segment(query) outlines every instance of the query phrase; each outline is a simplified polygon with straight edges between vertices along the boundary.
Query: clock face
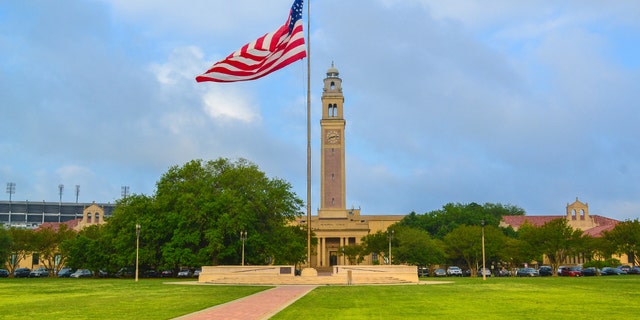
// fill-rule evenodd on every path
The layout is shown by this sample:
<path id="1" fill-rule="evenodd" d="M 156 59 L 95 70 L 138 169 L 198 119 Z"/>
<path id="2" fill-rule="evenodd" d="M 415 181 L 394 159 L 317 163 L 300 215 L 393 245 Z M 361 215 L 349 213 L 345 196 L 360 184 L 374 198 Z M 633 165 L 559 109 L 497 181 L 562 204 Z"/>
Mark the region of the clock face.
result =
<path id="1" fill-rule="evenodd" d="M 326 143 L 331 144 L 338 144 L 340 141 L 340 134 L 338 130 L 328 130 L 326 134 Z"/>

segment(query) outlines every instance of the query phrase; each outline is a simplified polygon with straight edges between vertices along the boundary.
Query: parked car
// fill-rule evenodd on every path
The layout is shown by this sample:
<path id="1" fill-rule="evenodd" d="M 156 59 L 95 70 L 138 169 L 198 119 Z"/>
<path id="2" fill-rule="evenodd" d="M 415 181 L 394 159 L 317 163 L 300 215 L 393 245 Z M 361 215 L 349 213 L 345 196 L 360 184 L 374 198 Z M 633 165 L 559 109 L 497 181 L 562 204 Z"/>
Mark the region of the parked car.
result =
<path id="1" fill-rule="evenodd" d="M 429 268 L 427 267 L 419 267 L 417 268 L 418 276 L 420 277 L 424 277 L 429 276 Z"/>
<path id="2" fill-rule="evenodd" d="M 623 271 L 617 268 L 607 267 L 606 267 L 602 269 L 601 274 L 601 275 L 605 276 L 610 275 L 622 275 L 623 273 Z"/>
<path id="3" fill-rule="evenodd" d="M 625 272 L 626 273 L 628 273 L 631 269 L 631 267 L 627 265 L 622 265 L 617 268 Z"/>
<path id="4" fill-rule="evenodd" d="M 5 278 L 9 276 L 9 272 L 5 269 L 0 269 L 0 277 Z"/>
<path id="5" fill-rule="evenodd" d="M 69 278 L 73 271 L 72 269 L 68 268 L 65 267 L 65 268 L 60 269 L 57 276 L 60 278 Z"/>
<path id="6" fill-rule="evenodd" d="M 451 266 L 447 268 L 446 274 L 449 276 L 456 276 L 460 277 L 463 275 L 462 271 L 459 267 L 455 266 Z"/>
<path id="7" fill-rule="evenodd" d="M 164 270 L 163 272 L 162 270 L 160 277 L 165 278 L 169 277 L 173 277 L 173 271 L 171 270 Z"/>
<path id="8" fill-rule="evenodd" d="M 551 276 L 553 275 L 552 268 L 549 266 L 541 266 L 538 270 L 539 276 Z"/>
<path id="9" fill-rule="evenodd" d="M 119 278 L 129 278 L 134 277 L 134 268 L 130 267 L 123 267 L 117 272 L 116 272 L 115 276 Z"/>
<path id="10" fill-rule="evenodd" d="M 447 272 L 443 269 L 439 268 L 434 271 L 434 276 L 437 277 L 445 277 L 447 276 Z"/>
<path id="11" fill-rule="evenodd" d="M 19 268 L 14 270 L 14 278 L 25 278 L 29 277 L 31 270 L 28 268 Z"/>
<path id="12" fill-rule="evenodd" d="M 193 274 L 193 277 L 199 277 L 200 273 L 201 273 L 201 269 L 196 269 Z"/>
<path id="13" fill-rule="evenodd" d="M 631 274 L 637 275 L 640 274 L 640 266 L 635 266 L 633 267 L 626 273 Z"/>
<path id="14" fill-rule="evenodd" d="M 508 269 L 504 268 L 502 269 L 500 269 L 497 274 L 498 277 L 507 277 L 511 276 L 511 272 Z"/>
<path id="15" fill-rule="evenodd" d="M 484 274 L 486 277 L 490 277 L 491 276 L 491 272 L 488 268 L 484 268 Z M 479 268 L 481 269 L 478 269 L 477 275 L 479 276 L 483 276 L 483 268 Z"/>
<path id="16" fill-rule="evenodd" d="M 39 277 L 37 278 L 45 277 L 49 277 L 49 272 L 46 268 L 42 267 L 40 267 L 30 272 L 29 277 L 33 278 L 34 277 Z"/>
<path id="17" fill-rule="evenodd" d="M 594 276 L 598 275 L 598 273 L 595 267 L 587 267 L 589 268 L 584 268 L 581 270 L 582 274 L 582 276 Z"/>
<path id="18" fill-rule="evenodd" d="M 145 278 L 155 278 L 159 276 L 157 272 L 155 270 L 152 269 L 144 271 L 143 276 Z"/>
<path id="19" fill-rule="evenodd" d="M 179 271 L 177 275 L 178 278 L 184 278 L 191 277 L 191 271 L 187 269 L 182 269 L 184 270 Z"/>
<path id="20" fill-rule="evenodd" d="M 539 271 L 533 268 L 522 268 L 517 270 L 516 275 L 519 277 L 535 277 L 539 276 Z"/>
<path id="21" fill-rule="evenodd" d="M 565 267 L 561 268 L 559 275 L 562 276 L 578 277 L 582 276 L 581 268 L 579 267 Z"/>
<path id="22" fill-rule="evenodd" d="M 70 275 L 70 278 L 88 278 L 93 276 L 93 272 L 87 269 L 78 269 L 78 270 Z"/>

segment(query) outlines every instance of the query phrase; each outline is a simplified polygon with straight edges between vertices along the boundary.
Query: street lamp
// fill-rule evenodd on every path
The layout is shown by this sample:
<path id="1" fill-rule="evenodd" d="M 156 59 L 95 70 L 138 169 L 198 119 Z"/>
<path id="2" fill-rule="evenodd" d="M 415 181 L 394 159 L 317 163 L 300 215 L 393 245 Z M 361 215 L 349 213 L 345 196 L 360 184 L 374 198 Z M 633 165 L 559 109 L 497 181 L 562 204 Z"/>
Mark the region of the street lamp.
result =
<path id="1" fill-rule="evenodd" d="M 482 232 L 482 259 L 483 263 L 482 272 L 482 277 L 486 282 L 485 263 L 485 244 L 484 231 L 485 221 L 483 220 L 481 220 Z"/>
<path id="2" fill-rule="evenodd" d="M 244 266 L 244 258 L 245 242 L 247 238 L 247 231 L 240 231 L 240 237 L 242 241 L 242 260 L 241 265 Z"/>
<path id="3" fill-rule="evenodd" d="M 135 277 L 135 282 L 138 282 L 139 266 L 139 244 L 140 226 L 141 228 L 140 224 L 136 224 L 136 258 Z"/>
<path id="4" fill-rule="evenodd" d="M 387 233 L 388 238 L 389 242 L 389 263 L 391 266 L 392 262 L 392 257 L 391 242 L 393 238 L 394 234 L 394 230 L 388 230 Z"/>

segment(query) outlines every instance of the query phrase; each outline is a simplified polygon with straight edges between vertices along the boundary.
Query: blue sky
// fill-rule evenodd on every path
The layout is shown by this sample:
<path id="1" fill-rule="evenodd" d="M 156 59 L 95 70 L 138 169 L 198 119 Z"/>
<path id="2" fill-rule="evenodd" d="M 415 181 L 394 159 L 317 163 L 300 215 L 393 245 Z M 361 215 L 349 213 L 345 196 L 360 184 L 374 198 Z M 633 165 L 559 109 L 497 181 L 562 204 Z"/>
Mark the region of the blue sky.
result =
<path id="1" fill-rule="evenodd" d="M 397 0 L 346 1 L 312 1 L 311 41 L 312 143 L 312 210 L 318 209 L 320 96 L 325 72 L 334 61 L 344 82 L 347 160 L 347 205 L 361 208 L 363 214 L 401 214 L 432 211 L 449 202 L 503 203 L 520 206 L 530 215 L 564 214 L 566 204 L 578 198 L 590 205 L 590 212 L 622 220 L 640 218 L 640 107 L 640 4 L 636 1 L 461 1 Z M 246 43 L 284 24 L 292 1 L 150 0 L 24 1 L 0 1 L 0 177 L 1 183 L 16 182 L 15 200 L 58 201 L 58 184 L 66 185 L 62 201 L 75 202 L 75 185 L 80 185 L 80 202 L 113 202 L 120 197 L 120 186 L 129 186 L 131 193 L 153 194 L 156 181 L 168 168 L 194 159 L 245 158 L 255 163 L 270 176 L 288 180 L 303 200 L 306 196 L 306 59 L 256 81 L 230 84 L 196 83 L 194 77 Z"/>

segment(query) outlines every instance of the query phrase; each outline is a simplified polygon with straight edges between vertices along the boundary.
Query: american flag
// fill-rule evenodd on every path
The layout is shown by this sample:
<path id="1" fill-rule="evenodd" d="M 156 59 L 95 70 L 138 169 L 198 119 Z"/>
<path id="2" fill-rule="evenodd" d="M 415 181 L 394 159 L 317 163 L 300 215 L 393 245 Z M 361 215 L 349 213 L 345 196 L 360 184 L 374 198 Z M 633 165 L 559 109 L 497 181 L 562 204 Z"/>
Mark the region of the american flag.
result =
<path id="1" fill-rule="evenodd" d="M 202 75 L 196 77 L 197 82 L 211 81 L 218 82 L 232 82 L 258 79 L 269 74 L 305 57 L 306 53 L 302 20 L 303 0 L 295 0 L 291 8 L 287 22 L 274 32 L 268 33 L 254 41 L 245 45 L 240 49 L 231 54 L 223 60 L 216 63 Z"/>

